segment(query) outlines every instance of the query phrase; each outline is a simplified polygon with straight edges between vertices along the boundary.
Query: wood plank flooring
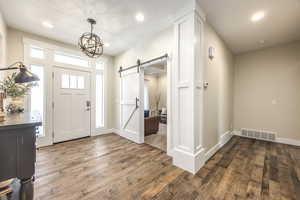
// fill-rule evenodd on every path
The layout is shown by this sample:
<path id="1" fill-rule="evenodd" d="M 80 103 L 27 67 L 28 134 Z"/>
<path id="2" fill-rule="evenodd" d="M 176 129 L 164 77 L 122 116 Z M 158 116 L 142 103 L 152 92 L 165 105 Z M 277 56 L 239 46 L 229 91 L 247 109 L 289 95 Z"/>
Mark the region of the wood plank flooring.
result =
<path id="1" fill-rule="evenodd" d="M 162 150 L 165 152 L 167 151 L 167 125 L 165 124 L 160 123 L 159 126 L 159 131 L 155 134 L 150 135 L 145 137 L 145 143 Z"/>
<path id="2" fill-rule="evenodd" d="M 160 150 L 145 144 L 141 145 L 135 144 L 114 134 L 101 136 L 63 143 L 40 149 L 37 153 L 37 163 L 35 187 L 35 200 L 128 200 L 150 199 L 157 200 L 224 200 L 241 199 L 300 200 L 300 148 L 291 146 L 235 137 L 214 155 L 195 176 L 172 165 L 170 157 Z"/>

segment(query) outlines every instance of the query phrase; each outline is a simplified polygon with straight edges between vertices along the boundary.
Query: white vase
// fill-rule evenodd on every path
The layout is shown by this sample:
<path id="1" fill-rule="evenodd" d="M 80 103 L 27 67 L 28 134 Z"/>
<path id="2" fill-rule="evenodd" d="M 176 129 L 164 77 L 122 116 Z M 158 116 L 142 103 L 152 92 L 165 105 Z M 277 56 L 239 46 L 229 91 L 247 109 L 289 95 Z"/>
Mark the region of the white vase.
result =
<path id="1" fill-rule="evenodd" d="M 24 97 L 8 97 L 10 96 L 6 97 L 3 101 L 3 107 L 5 111 L 6 112 L 7 112 L 6 110 L 7 106 L 9 106 L 11 104 L 15 105 L 17 108 L 21 108 L 24 109 Z"/>

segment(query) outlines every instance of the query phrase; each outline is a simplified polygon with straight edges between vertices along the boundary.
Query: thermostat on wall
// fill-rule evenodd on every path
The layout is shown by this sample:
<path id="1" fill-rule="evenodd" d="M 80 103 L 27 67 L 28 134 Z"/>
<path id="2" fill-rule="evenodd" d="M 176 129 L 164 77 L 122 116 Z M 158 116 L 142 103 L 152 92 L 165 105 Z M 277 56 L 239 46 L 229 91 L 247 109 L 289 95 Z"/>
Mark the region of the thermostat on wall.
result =
<path id="1" fill-rule="evenodd" d="M 209 47 L 209 58 L 212 60 L 215 56 L 215 49 L 213 47 Z"/>

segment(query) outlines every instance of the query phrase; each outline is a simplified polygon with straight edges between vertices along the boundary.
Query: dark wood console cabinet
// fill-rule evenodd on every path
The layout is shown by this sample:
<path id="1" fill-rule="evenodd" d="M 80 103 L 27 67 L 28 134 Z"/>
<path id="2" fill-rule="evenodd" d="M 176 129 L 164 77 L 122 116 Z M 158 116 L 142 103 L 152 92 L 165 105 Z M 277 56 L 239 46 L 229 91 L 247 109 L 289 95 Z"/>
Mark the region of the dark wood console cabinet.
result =
<path id="1" fill-rule="evenodd" d="M 35 172 L 36 150 L 36 133 L 37 127 L 42 125 L 40 117 L 37 116 L 30 113 L 24 113 L 20 114 L 16 114 L 7 116 L 6 121 L 0 123 L 0 182 L 12 178 L 17 178 L 21 181 L 21 185 L 27 183 L 31 182 Z M 29 196 L 33 196 L 33 194 L 29 194 Z M 30 197 L 25 199 L 32 199 Z"/>

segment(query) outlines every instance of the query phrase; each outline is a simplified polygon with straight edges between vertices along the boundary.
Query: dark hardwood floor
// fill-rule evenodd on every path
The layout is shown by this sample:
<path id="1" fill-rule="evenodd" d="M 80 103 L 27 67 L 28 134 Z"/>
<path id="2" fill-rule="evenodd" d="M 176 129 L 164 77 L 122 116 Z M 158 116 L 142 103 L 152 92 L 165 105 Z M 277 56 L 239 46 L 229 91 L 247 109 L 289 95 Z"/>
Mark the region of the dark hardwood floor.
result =
<path id="1" fill-rule="evenodd" d="M 212 200 L 253 199 L 288 200 L 300 200 L 300 148 L 291 146 L 235 137 L 207 162 L 205 166 L 195 175 L 191 174 L 173 166 L 170 158 L 162 151 L 145 144 L 140 146 L 113 134 L 108 135 L 68 142 L 40 149 L 37 154 L 37 165 L 35 187 L 35 199 L 42 200 L 107 200 L 146 199 L 167 200 L 171 199 L 182 200 L 189 200 L 193 199 L 202 200 L 208 199 Z"/>

